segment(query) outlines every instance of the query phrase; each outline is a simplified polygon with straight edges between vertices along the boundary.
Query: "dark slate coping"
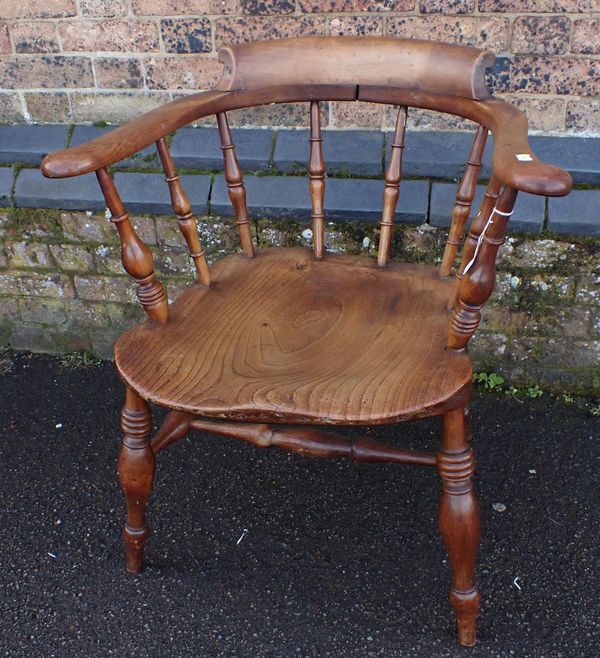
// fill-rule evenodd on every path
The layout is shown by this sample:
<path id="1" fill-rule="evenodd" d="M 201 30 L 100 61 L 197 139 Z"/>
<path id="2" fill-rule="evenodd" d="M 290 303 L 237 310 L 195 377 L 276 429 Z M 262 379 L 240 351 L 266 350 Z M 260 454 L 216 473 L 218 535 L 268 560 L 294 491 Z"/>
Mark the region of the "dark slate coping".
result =
<path id="1" fill-rule="evenodd" d="M 590 184 L 600 184 L 600 138 L 585 138 L 573 136 L 554 137 L 548 136 L 531 136 L 529 140 L 533 151 L 539 159 L 550 164 L 559 166 L 569 171 L 575 183 Z"/>
<path id="2" fill-rule="evenodd" d="M 133 167 L 143 168 L 144 167 L 160 167 L 160 161 L 157 154 L 156 147 L 152 144 L 134 155 L 114 165 L 116 168 Z M 76 126 L 73 132 L 69 145 L 70 148 L 74 147 L 103 135 L 115 129 L 116 126 L 107 127 L 85 126 Z"/>
<path id="3" fill-rule="evenodd" d="M 0 167 L 0 207 L 7 207 L 11 205 L 11 195 L 14 178 L 13 167 Z"/>
<path id="4" fill-rule="evenodd" d="M 168 186 L 162 174 L 130 173 L 118 173 L 114 175 L 115 184 L 128 211 L 134 213 L 173 214 Z M 198 215 L 207 213 L 211 181 L 211 177 L 207 175 L 182 175 L 180 179 L 191 203 L 193 212 Z"/>
<path id="5" fill-rule="evenodd" d="M 214 128 L 186 128 L 177 131 L 171 143 L 171 153 L 176 166 L 200 169 L 223 170 L 223 157 L 218 129 Z M 241 168 L 247 171 L 260 171 L 268 168 L 272 149 L 273 131 L 266 129 L 232 129 L 232 139 L 236 149 L 236 154 Z"/>
<path id="6" fill-rule="evenodd" d="M 0 126 L 0 162 L 39 165 L 43 157 L 52 151 L 63 149 L 66 144 L 68 129 L 66 125 L 18 125 L 14 126 Z"/>
<path id="7" fill-rule="evenodd" d="M 405 145 L 402 170 L 403 176 L 415 176 L 441 178 L 458 178 L 462 176 L 473 141 L 476 132 L 408 131 L 405 138 Z M 481 178 L 488 178 L 491 172 L 491 145 L 492 139 L 490 135 L 487 142 L 480 174 Z M 393 137 L 393 132 L 388 132 L 386 139 L 386 166 L 389 159 L 390 150 Z"/>
<path id="8" fill-rule="evenodd" d="M 360 176 L 377 176 L 382 174 L 382 158 L 384 142 L 384 134 L 377 131 L 333 131 L 325 130 L 322 132 L 324 162 L 329 173 L 347 173 Z M 309 130 L 279 130 L 276 134 L 276 141 L 273 159 L 273 165 L 277 170 L 287 173 L 293 173 L 306 172 L 310 151 Z"/>
<path id="9" fill-rule="evenodd" d="M 18 174 L 15 190 L 15 204 L 20 207 L 57 208 L 67 210 L 90 210 L 94 211 L 103 210 L 105 206 L 103 197 L 95 175 L 91 174 L 67 179 L 49 179 L 44 177 L 38 169 L 24 169 Z"/>
<path id="10" fill-rule="evenodd" d="M 600 190 L 573 190 L 567 197 L 549 198 L 548 205 L 548 230 L 564 234 L 595 236 L 600 236 Z"/>
<path id="11" fill-rule="evenodd" d="M 309 182 L 306 177 L 248 176 L 245 180 L 249 215 L 256 218 L 287 218 L 309 221 L 311 212 L 309 188 Z M 376 180 L 344 179 L 329 179 L 326 184 L 325 203 L 325 219 L 341 221 L 346 220 L 379 221 L 381 216 L 383 184 Z M 424 221 L 427 213 L 428 187 L 426 181 L 406 181 L 399 204 L 397 216 L 398 221 L 418 224 Z M 223 176 L 217 176 L 214 183 L 211 198 L 211 212 L 223 215 L 233 214 Z"/>
<path id="12" fill-rule="evenodd" d="M 509 231 L 532 233 L 538 233 L 543 229 L 545 201 L 544 197 L 522 193 L 518 195 L 513 214 L 509 221 Z M 457 185 L 448 183 L 434 183 L 432 187 L 429 216 L 431 225 L 449 228 L 452 210 L 455 200 Z M 486 187 L 482 185 L 477 187 L 476 195 L 472 207 L 471 218 L 476 214 Z"/>

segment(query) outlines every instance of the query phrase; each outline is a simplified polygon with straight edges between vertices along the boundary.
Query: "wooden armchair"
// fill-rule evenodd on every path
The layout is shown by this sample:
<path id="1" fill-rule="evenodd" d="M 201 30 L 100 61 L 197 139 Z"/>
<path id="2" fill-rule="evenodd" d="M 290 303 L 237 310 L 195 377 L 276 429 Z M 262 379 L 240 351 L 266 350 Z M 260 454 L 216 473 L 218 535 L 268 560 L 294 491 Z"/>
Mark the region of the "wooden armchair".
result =
<path id="1" fill-rule="evenodd" d="M 359 462 L 385 461 L 437 467 L 442 483 L 438 525 L 453 569 L 450 599 L 456 614 L 460 644 L 474 645 L 479 594 L 475 582 L 475 558 L 480 534 L 478 505 L 473 486 L 474 461 L 467 408 L 471 394 L 472 368 L 467 346 L 480 321 L 480 310 L 494 287 L 496 253 L 502 243 L 518 190 L 556 197 L 569 193 L 572 180 L 564 170 L 542 163 L 533 155 L 527 141 L 527 119 L 521 111 L 490 95 L 484 83 L 484 70 L 494 62 L 494 54 L 476 49 L 424 41 L 383 38 L 308 37 L 239 45 L 222 50 L 223 76 L 213 90 L 178 99 L 86 144 L 49 155 L 41 165 L 45 176 L 59 178 L 95 172 L 121 240 L 123 266 L 137 284 L 137 295 L 150 319 L 121 336 L 115 347 L 115 362 L 127 389 L 121 420 L 124 437 L 119 460 L 119 476 L 128 507 L 124 530 L 127 570 L 139 572 L 148 531 L 144 513 L 153 482 L 155 455 L 194 429 L 230 436 L 263 447 L 276 446 L 311 456 L 347 456 Z M 309 177 L 314 243 L 312 251 L 296 248 L 254 249 L 246 202 L 246 193 L 227 119 L 228 110 L 279 102 L 310 103 Z M 399 106 L 384 186 L 378 259 L 326 253 L 323 236 L 326 181 L 319 107 L 321 101 L 365 101 Z M 388 256 L 401 181 L 402 157 L 408 107 L 426 108 L 471 119 L 478 124 L 451 212 L 451 226 L 441 268 L 390 262 Z M 171 194 L 173 209 L 197 270 L 197 280 L 170 306 L 161 283 L 154 276 L 152 254 L 134 230 L 107 168 L 155 142 Z M 242 253 L 225 257 L 209 271 L 189 203 L 164 138 L 179 127 L 215 113 L 222 142 L 225 176 L 241 239 Z M 432 416 L 441 416 L 442 440 L 438 454 L 410 451 L 366 439 L 352 440 L 314 426 L 397 423 Z M 490 130 L 494 137 L 493 172 L 479 210 L 465 240 L 459 268 L 453 269 L 473 200 L 483 151 Z M 150 402 L 172 410 L 152 441 Z"/>

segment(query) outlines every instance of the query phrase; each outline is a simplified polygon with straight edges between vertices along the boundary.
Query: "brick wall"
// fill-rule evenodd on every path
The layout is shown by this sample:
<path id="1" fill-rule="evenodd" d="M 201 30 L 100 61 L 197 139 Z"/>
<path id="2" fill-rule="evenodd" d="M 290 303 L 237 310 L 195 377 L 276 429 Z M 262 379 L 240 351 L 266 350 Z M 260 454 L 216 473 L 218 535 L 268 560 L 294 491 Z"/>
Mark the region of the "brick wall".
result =
<path id="1" fill-rule="evenodd" d="M 221 71 L 215 55 L 221 45 L 238 41 L 311 34 L 376 35 L 429 38 L 489 48 L 501 56 L 491 79 L 495 92 L 505 94 L 527 111 L 533 129 L 547 132 L 600 134 L 600 9 L 598 0 L 384 0 L 369 2 L 359 0 L 1 0 L 0 5 L 0 122 L 122 122 L 182 93 L 209 88 Z M 342 106 L 331 103 L 326 120 L 329 127 L 390 127 L 392 118 L 383 106 Z M 269 116 L 280 125 L 305 124 L 305 117 L 284 105 Z M 260 125 L 265 119 L 261 110 L 239 113 L 237 123 Z M 432 118 L 417 113 L 416 121 L 429 128 Z M 448 127 L 462 127 L 458 121 Z"/>

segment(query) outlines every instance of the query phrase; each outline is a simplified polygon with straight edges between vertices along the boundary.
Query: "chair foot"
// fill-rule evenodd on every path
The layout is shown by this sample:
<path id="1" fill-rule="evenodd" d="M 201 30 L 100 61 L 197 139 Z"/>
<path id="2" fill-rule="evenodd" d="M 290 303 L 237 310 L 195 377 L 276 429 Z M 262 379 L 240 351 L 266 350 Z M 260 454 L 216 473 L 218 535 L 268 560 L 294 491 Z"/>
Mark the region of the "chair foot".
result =
<path id="1" fill-rule="evenodd" d="M 126 500 L 127 510 L 127 518 L 123 533 L 125 545 L 126 567 L 128 572 L 139 573 L 142 569 L 144 545 L 149 534 L 149 529 L 145 519 L 146 506 L 152 487 L 154 472 L 154 455 L 149 442 L 150 433 L 152 425 L 150 409 L 145 401 L 127 386 L 125 404 L 121 413 L 121 425 L 124 436 L 119 458 L 118 470 L 120 483 Z"/>
<path id="2" fill-rule="evenodd" d="M 464 409 L 460 408 L 443 415 L 443 426 L 442 449 L 438 454 L 438 468 L 442 481 L 442 492 L 439 509 L 439 527 L 448 555 L 452 573 L 452 583 L 450 591 L 450 601 L 454 609 L 457 621 L 458 642 L 464 646 L 473 646 L 476 641 L 476 619 L 480 597 L 475 581 L 475 563 L 480 534 L 479 508 L 473 485 L 473 477 L 475 466 L 473 452 L 468 443 Z"/>

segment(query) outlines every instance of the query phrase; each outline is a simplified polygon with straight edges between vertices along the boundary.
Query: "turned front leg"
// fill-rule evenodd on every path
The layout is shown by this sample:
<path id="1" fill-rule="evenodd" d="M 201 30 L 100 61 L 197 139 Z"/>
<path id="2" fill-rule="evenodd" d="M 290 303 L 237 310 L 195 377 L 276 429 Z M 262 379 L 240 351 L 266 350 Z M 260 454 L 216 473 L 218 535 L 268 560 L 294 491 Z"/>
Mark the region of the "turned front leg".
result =
<path id="1" fill-rule="evenodd" d="M 126 565 L 127 570 L 134 573 L 141 572 L 144 546 L 149 533 L 145 518 L 146 505 L 152 488 L 154 472 L 154 456 L 149 440 L 152 424 L 151 414 L 148 404 L 132 389 L 127 386 L 125 404 L 121 413 L 121 425 L 124 435 L 118 466 L 119 480 L 126 500 L 127 510 L 127 518 L 123 533 L 125 543 Z"/>
<path id="2" fill-rule="evenodd" d="M 458 638 L 460 645 L 473 646 L 476 640 L 476 619 L 480 598 L 475 582 L 475 568 L 476 554 L 480 537 L 480 521 L 479 506 L 474 489 L 473 478 L 475 466 L 473 450 L 469 447 L 464 408 L 458 408 L 444 415 L 442 421 L 442 449 L 438 454 L 438 470 L 442 480 L 442 491 L 439 508 L 439 526 L 441 535 L 448 554 L 452 573 L 452 582 L 450 590 L 450 601 L 456 614 Z"/>

